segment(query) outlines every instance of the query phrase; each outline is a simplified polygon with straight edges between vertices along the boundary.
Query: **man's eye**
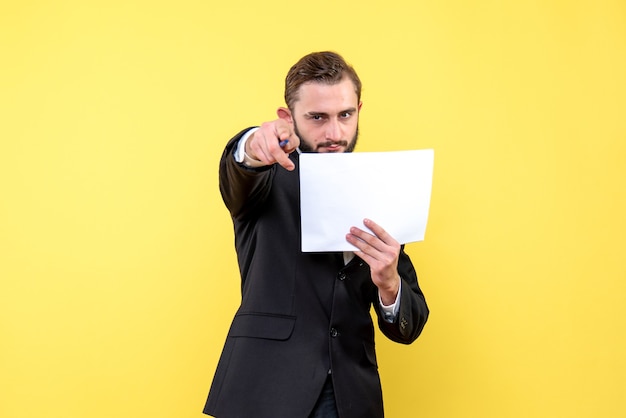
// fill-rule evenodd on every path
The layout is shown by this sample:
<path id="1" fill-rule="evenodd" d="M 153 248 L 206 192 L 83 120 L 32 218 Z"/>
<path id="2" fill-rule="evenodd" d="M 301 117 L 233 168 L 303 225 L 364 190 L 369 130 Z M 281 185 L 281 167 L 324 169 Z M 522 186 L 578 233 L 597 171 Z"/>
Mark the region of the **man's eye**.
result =
<path id="1" fill-rule="evenodd" d="M 351 112 L 345 112 L 341 114 L 341 117 L 344 118 L 349 118 L 351 116 Z"/>

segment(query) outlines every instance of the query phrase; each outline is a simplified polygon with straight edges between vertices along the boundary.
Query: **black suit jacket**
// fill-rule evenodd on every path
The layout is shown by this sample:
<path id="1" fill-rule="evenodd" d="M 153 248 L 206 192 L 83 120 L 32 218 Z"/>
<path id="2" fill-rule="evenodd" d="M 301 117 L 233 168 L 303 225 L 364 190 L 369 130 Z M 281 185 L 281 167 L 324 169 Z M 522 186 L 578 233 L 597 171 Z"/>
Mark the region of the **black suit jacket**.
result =
<path id="1" fill-rule="evenodd" d="M 306 418 L 312 409 L 330 370 L 333 381 L 340 418 L 383 417 L 382 396 L 375 351 L 374 329 L 370 308 L 374 306 L 382 333 L 393 341 L 408 344 L 417 338 L 426 322 L 429 312 L 411 261 L 403 249 L 400 255 L 398 270 L 403 281 L 398 314 L 394 323 L 385 322 L 380 309 L 377 289 L 371 280 L 369 266 L 356 256 L 345 266 L 341 253 L 303 253 L 300 249 L 300 222 L 298 154 L 293 152 L 290 158 L 296 163 L 296 170 L 290 172 L 277 165 L 259 168 L 250 168 L 236 162 L 232 153 L 245 130 L 228 142 L 221 160 L 219 173 L 220 191 L 233 220 L 237 255 L 241 277 L 242 300 L 229 331 L 203 413 L 222 418 Z"/>

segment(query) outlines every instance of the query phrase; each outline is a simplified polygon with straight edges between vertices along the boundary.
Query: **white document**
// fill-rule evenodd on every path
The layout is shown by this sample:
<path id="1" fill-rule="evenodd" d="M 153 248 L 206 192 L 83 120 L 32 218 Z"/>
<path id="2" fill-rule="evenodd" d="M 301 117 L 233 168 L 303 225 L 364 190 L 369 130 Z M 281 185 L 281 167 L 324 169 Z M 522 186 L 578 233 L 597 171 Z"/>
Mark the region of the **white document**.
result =
<path id="1" fill-rule="evenodd" d="M 362 219 L 368 218 L 380 225 L 401 244 L 424 240 L 430 204 L 434 158 L 434 149 L 420 150 L 383 152 L 327 153 L 304 153 L 299 156 L 302 245 L 302 252 L 352 251 L 356 249 L 344 238 L 353 225 L 367 231 Z"/>

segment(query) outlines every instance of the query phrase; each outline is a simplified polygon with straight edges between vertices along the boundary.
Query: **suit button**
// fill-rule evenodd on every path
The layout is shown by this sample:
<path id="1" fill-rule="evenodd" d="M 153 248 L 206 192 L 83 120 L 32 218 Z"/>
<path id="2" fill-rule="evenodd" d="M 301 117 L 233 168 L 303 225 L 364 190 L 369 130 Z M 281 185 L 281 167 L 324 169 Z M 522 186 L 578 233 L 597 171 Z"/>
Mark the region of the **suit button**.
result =
<path id="1" fill-rule="evenodd" d="M 402 319 L 401 317 L 400 323 L 401 329 L 404 330 L 408 324 L 408 321 L 403 317 Z"/>
<path id="2" fill-rule="evenodd" d="M 344 281 L 346 278 L 346 274 L 342 272 L 341 271 L 338 275 L 338 279 L 341 281 Z"/>
<path id="3" fill-rule="evenodd" d="M 339 333 L 338 332 L 335 328 L 331 328 L 330 333 L 331 337 L 335 338 L 336 337 L 337 337 Z"/>

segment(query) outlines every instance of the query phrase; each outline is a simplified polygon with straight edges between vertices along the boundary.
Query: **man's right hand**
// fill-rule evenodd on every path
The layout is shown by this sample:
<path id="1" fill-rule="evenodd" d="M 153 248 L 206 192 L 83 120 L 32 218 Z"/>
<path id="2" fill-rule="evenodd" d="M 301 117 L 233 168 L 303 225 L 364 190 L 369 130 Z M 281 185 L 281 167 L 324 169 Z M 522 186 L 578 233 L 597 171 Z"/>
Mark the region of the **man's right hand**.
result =
<path id="1" fill-rule="evenodd" d="M 296 135 L 292 124 L 285 120 L 280 118 L 273 121 L 263 123 L 259 129 L 255 131 L 247 141 L 245 145 L 245 152 L 251 158 L 260 161 L 266 165 L 277 163 L 289 171 L 295 170 L 295 165 L 289 158 L 289 154 L 295 150 L 300 145 L 300 140 Z M 281 148 L 279 143 L 285 140 L 289 141 Z"/>

